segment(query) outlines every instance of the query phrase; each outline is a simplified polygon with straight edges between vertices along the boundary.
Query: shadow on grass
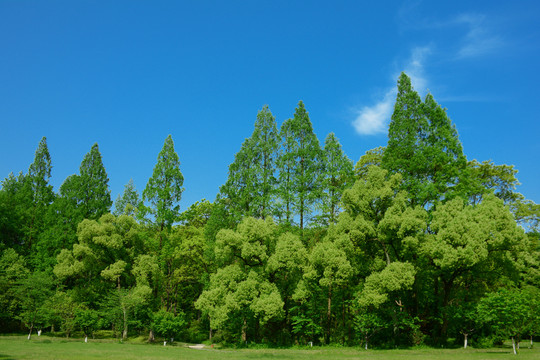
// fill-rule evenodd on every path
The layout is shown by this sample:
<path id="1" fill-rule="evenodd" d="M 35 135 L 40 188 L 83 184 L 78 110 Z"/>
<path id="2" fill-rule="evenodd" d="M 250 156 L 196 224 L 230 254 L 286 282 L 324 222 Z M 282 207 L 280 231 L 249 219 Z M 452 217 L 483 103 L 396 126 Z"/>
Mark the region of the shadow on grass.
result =
<path id="1" fill-rule="evenodd" d="M 16 359 L 7 355 L 3 354 L 0 353 L 0 359 L 5 360 L 14 360 Z"/>

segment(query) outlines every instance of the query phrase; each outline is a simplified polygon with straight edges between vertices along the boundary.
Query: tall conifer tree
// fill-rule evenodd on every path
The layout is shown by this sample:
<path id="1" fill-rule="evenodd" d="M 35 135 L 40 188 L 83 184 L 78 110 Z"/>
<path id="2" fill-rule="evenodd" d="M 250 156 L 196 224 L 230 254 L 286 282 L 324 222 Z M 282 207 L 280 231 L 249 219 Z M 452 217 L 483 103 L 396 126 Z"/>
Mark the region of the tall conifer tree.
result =
<path id="1" fill-rule="evenodd" d="M 80 199 L 84 217 L 90 219 L 98 219 L 104 214 L 109 212 L 112 202 L 108 185 L 109 180 L 104 166 L 102 161 L 102 157 L 97 142 L 92 147 L 89 153 L 86 154 L 81 164 L 80 169 L 79 183 Z"/>
<path id="2" fill-rule="evenodd" d="M 268 107 L 268 105 L 258 112 L 254 130 L 251 137 L 245 140 L 235 158 L 234 162 L 229 167 L 229 173 L 227 181 L 220 189 L 218 200 L 228 211 L 233 218 L 235 222 L 239 222 L 243 216 L 250 216 L 261 218 L 271 215 L 276 190 L 275 165 L 279 140 L 275 120 Z"/>
<path id="3" fill-rule="evenodd" d="M 339 205 L 344 189 L 352 184 L 354 180 L 353 166 L 352 162 L 343 151 L 342 147 L 334 133 L 329 133 L 325 140 L 324 153 L 324 193 L 322 205 L 323 217 L 330 223 L 335 223 L 339 210 Z"/>
<path id="4" fill-rule="evenodd" d="M 270 111 L 266 104 L 258 113 L 254 131 L 252 135 L 253 148 L 255 157 L 254 168 L 257 195 L 254 200 L 253 208 L 253 214 L 255 217 L 264 218 L 272 214 L 274 205 L 276 190 L 276 177 L 275 179 L 277 153 L 279 144 L 279 138 L 275 118 Z"/>
<path id="5" fill-rule="evenodd" d="M 184 188 L 182 187 L 184 178 L 180 170 L 180 163 L 178 155 L 174 148 L 174 143 L 170 134 L 165 140 L 163 147 L 158 156 L 157 162 L 153 170 L 153 176 L 149 179 L 143 194 L 143 201 L 147 201 L 151 204 L 150 212 L 154 215 L 156 223 L 161 231 L 172 226 L 173 223 L 178 220 L 180 212 L 180 206 L 179 204 Z"/>
<path id="6" fill-rule="evenodd" d="M 280 190 L 282 203 L 286 208 L 286 221 L 291 222 L 291 210 L 299 216 L 299 225 L 302 230 L 312 213 L 314 204 L 322 198 L 322 162 L 323 155 L 319 141 L 314 133 L 311 121 L 302 101 L 299 101 L 293 118 L 286 121 L 282 126 L 281 132 L 282 142 L 282 152 L 280 158 Z"/>
<path id="7" fill-rule="evenodd" d="M 434 100 L 432 95 L 428 93 L 424 103 L 413 89 L 410 78 L 402 72 L 398 81 L 398 93 L 389 129 L 388 139 L 388 145 L 383 155 L 382 166 L 390 171 L 402 173 L 404 182 L 404 188 L 410 193 L 412 205 L 426 206 L 439 200 L 453 197 L 452 193 L 459 181 L 459 176 L 467 164 L 455 129 L 445 111 Z"/>

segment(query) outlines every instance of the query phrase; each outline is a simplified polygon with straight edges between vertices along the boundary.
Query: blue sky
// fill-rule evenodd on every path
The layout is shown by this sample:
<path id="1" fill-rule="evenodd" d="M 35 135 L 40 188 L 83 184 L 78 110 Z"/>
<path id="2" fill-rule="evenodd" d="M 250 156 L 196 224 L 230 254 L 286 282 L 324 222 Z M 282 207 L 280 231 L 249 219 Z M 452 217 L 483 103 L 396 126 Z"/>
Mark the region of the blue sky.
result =
<path id="1" fill-rule="evenodd" d="M 56 191 L 66 177 L 77 172 L 82 159 L 96 141 L 100 147 L 114 200 L 132 177 L 139 192 L 144 189 L 167 134 L 172 134 L 185 179 L 182 209 L 203 198 L 213 200 L 243 140 L 251 135 L 257 112 L 267 103 L 279 124 L 293 115 L 297 102 L 303 99 L 321 143 L 329 132 L 335 132 L 348 156 L 355 162 L 367 150 L 387 144 L 387 128 L 395 98 L 396 79 L 405 70 L 422 96 L 429 90 L 448 113 L 457 128 L 468 159 L 492 160 L 497 164 L 514 164 L 519 171 L 520 191 L 528 198 L 540 203 L 539 137 L 538 106 L 540 99 L 540 1 L 386 1 L 372 2 L 350 1 L 53 1 L 0 0 L 0 178 L 28 169 L 42 135 L 47 137 L 53 165 L 52 183 Z"/>

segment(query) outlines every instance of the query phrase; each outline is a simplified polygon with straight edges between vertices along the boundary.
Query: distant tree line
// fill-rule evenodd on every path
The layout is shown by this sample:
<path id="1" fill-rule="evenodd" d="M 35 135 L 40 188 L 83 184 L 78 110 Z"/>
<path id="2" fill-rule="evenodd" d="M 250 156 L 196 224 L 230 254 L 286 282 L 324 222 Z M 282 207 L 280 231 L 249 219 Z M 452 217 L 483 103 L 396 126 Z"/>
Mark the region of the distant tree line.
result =
<path id="1" fill-rule="evenodd" d="M 152 342 L 156 336 L 195 342 L 208 341 L 236 345 L 259 343 L 275 345 L 336 344 L 388 347 L 459 342 L 481 346 L 510 338 L 516 342 L 527 336 L 531 342 L 540 330 L 540 206 L 518 194 L 515 167 L 466 159 L 454 125 L 430 93 L 422 100 L 405 74 L 401 74 L 386 146 L 367 151 L 354 165 L 344 152 L 336 136 L 330 132 L 322 145 L 315 134 L 305 105 L 300 101 L 292 117 L 278 126 L 267 105 L 258 112 L 252 135 L 244 141 L 229 168 L 228 178 L 213 202 L 203 199 L 182 210 L 180 206 L 184 179 L 171 135 L 166 138 L 151 177 L 140 194 L 131 180 L 113 205 L 107 175 L 97 143 L 84 157 L 77 174 L 67 177 L 56 194 L 49 182 L 52 166 L 46 138 L 42 139 L 27 173 L 11 174 L 3 180 L 0 195 L 0 326 L 1 331 L 44 330 L 70 336 L 81 334 L 89 338 L 99 330 L 120 338 L 143 334 Z"/>

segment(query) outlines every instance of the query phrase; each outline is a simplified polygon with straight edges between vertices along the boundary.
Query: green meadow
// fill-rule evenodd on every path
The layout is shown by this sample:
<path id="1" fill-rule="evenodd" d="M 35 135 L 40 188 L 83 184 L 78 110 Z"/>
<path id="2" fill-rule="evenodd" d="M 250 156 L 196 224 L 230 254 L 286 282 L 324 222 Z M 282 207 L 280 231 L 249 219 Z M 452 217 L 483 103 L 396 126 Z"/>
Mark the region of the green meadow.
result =
<path id="1" fill-rule="evenodd" d="M 447 349 L 417 348 L 393 350 L 365 350 L 361 348 L 318 347 L 308 348 L 274 349 L 214 349 L 207 347 L 203 349 L 190 349 L 186 343 L 177 343 L 173 346 L 158 344 L 149 345 L 142 343 L 109 341 L 105 340 L 89 340 L 88 344 L 79 339 L 66 339 L 43 336 L 27 340 L 25 336 L 1 336 L 0 341 L 0 360 L 12 359 L 67 360 L 82 359 L 187 359 L 325 359 L 397 359 L 401 360 L 416 359 L 495 359 L 515 358 L 509 345 L 505 346 L 487 349 Z M 538 348 L 528 349 L 528 342 L 523 342 L 517 357 L 521 359 L 540 359 L 540 352 Z"/>

